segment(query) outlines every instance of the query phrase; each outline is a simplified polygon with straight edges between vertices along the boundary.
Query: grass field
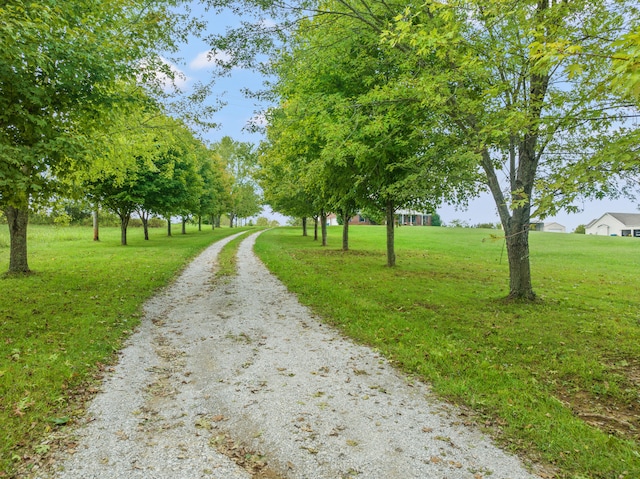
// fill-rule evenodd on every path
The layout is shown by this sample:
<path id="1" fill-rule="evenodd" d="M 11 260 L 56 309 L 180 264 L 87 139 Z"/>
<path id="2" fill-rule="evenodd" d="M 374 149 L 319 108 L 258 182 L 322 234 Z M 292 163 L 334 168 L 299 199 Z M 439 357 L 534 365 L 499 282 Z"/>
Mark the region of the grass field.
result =
<path id="1" fill-rule="evenodd" d="M 351 227 L 349 252 L 342 252 L 339 227 L 329 229 L 329 246 L 324 248 L 297 229 L 281 228 L 262 234 L 256 245 L 256 252 L 281 279 L 323 318 L 356 339 L 377 348 L 408 374 L 430 382 L 439 395 L 466 408 L 474 421 L 487 429 L 506 447 L 544 466 L 548 478 L 640 478 L 640 239 L 544 233 L 531 233 L 531 258 L 534 287 L 541 300 L 534 304 L 516 304 L 503 301 L 508 291 L 507 257 L 499 231 L 467 229 L 406 227 L 396 230 L 398 266 L 392 269 L 385 267 L 385 227 Z"/>
<path id="2" fill-rule="evenodd" d="M 214 241 L 242 230 L 227 228 L 199 231 L 192 226 L 184 236 L 178 232 L 168 238 L 164 229 L 151 231 L 151 240 L 144 241 L 141 229 L 130 228 L 128 247 L 119 246 L 119 228 L 101 228 L 99 243 L 93 242 L 92 228 L 29 226 L 29 266 L 36 273 L 26 276 L 0 277 L 0 477 L 14 475 L 38 464 L 55 444 L 55 432 L 83 414 L 84 400 L 92 396 L 103 372 L 109 367 L 122 343 L 139 322 L 143 302 L 161 287 L 170 282 L 187 261 Z M 8 269 L 9 243 L 7 226 L 0 226 L 0 274 Z"/>

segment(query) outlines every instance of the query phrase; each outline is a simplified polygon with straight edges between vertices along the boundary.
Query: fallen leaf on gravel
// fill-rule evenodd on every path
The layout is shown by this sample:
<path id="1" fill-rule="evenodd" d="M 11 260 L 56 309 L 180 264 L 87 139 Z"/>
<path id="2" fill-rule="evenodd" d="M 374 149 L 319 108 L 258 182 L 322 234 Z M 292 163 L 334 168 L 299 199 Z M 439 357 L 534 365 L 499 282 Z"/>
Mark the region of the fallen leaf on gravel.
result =
<path id="1" fill-rule="evenodd" d="M 428 427 L 424 427 L 422 430 L 423 432 L 428 433 L 433 431 L 433 428 Z"/>
<path id="2" fill-rule="evenodd" d="M 432 456 L 430 460 L 432 463 L 437 464 L 442 462 L 442 460 L 441 458 L 436 456 Z"/>
<path id="3" fill-rule="evenodd" d="M 200 418 L 196 420 L 194 424 L 196 428 L 204 429 L 209 431 L 212 427 L 211 423 L 205 418 Z"/>
<path id="4" fill-rule="evenodd" d="M 453 461 L 449 461 L 449 465 L 456 468 L 461 468 L 463 467 L 461 463 L 459 462 Z"/>
<path id="5" fill-rule="evenodd" d="M 226 417 L 222 415 L 217 415 L 215 416 L 214 416 L 210 419 L 214 422 L 220 422 L 226 420 Z"/>

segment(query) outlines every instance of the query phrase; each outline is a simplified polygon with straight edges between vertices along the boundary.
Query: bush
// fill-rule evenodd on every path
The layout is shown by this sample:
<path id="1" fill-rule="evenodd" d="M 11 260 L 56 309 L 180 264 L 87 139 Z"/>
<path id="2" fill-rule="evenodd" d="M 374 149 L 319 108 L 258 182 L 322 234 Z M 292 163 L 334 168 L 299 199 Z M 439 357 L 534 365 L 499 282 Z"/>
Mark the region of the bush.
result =
<path id="1" fill-rule="evenodd" d="M 148 226 L 151 228 L 161 228 L 166 226 L 166 220 L 163 219 L 158 217 L 151 217 L 148 222 Z"/>
<path id="2" fill-rule="evenodd" d="M 65 213 L 63 213 L 56 216 L 55 216 L 53 221 L 54 225 L 59 226 L 68 226 L 70 225 L 72 220 L 71 216 Z"/>
<path id="3" fill-rule="evenodd" d="M 586 229 L 585 225 L 584 225 L 580 224 L 582 225 L 578 225 L 574 231 L 574 233 L 579 234 L 584 234 L 586 233 Z"/>
<path id="4" fill-rule="evenodd" d="M 476 228 L 495 229 L 500 229 L 501 226 L 500 223 L 479 223 L 474 226 Z"/>

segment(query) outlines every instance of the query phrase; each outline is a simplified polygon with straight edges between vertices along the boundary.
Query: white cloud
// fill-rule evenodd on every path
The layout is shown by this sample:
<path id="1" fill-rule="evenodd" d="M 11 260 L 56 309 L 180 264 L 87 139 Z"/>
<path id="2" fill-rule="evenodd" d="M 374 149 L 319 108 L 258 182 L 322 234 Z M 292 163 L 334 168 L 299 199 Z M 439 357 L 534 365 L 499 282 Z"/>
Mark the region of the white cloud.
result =
<path id="1" fill-rule="evenodd" d="M 277 26 L 277 24 L 274 20 L 270 19 L 263 19 L 260 21 L 260 25 L 263 27 L 268 28 L 273 28 Z"/>
<path id="2" fill-rule="evenodd" d="M 194 60 L 190 62 L 189 66 L 195 70 L 207 68 L 213 64 L 214 65 L 221 63 L 229 62 L 232 58 L 232 57 L 228 52 L 224 51 L 217 51 L 215 52 L 210 50 L 199 53 Z"/>
<path id="3" fill-rule="evenodd" d="M 172 85 L 172 81 L 177 88 L 181 89 L 188 83 L 189 79 L 186 74 L 179 69 L 176 65 L 164 59 L 162 60 L 169 68 L 173 76 L 173 80 L 168 76 L 162 72 L 160 72 L 159 78 L 162 82 L 164 86 L 165 90 L 171 89 Z"/>
<path id="4" fill-rule="evenodd" d="M 189 79 L 186 74 L 179 69 L 175 64 L 164 58 L 160 57 L 155 61 L 146 60 L 141 63 L 141 71 L 145 70 L 152 76 L 147 76 L 146 80 L 160 87 L 166 92 L 177 89 L 181 89 L 188 83 Z M 145 76 L 142 72 L 139 76 L 140 80 L 144 80 Z"/>

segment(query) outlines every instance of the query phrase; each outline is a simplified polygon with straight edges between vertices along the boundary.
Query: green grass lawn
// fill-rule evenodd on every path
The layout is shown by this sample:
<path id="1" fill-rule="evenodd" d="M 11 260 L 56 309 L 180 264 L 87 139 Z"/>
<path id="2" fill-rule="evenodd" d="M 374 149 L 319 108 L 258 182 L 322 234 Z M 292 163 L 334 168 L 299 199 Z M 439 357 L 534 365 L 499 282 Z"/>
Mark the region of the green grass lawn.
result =
<path id="1" fill-rule="evenodd" d="M 168 238 L 164 229 L 150 230 L 150 241 L 144 241 L 141 229 L 129 228 L 129 246 L 120 246 L 119 228 L 101 228 L 99 243 L 93 242 L 92 228 L 29 226 L 29 264 L 34 273 L 26 276 L 0 276 L 0 477 L 14 475 L 40 461 L 55 444 L 50 435 L 83 414 L 84 400 L 92 395 L 102 374 L 126 338 L 139 322 L 143 302 L 161 287 L 170 282 L 187 262 L 212 242 L 239 231 L 231 228 L 197 230 L 191 226 L 185 236 L 178 230 Z M 9 262 L 8 227 L 0 225 L 0 274 L 7 270 Z"/>
<path id="2" fill-rule="evenodd" d="M 634 238 L 600 237 L 570 234 L 532 233 L 530 239 L 534 288 L 542 301 L 532 305 L 503 302 L 508 290 L 508 264 L 499 230 L 405 227 L 396 230 L 397 268 L 386 268 L 384 227 L 359 226 L 350 229 L 350 252 L 342 252 L 340 227 L 329 229 L 329 246 L 323 248 L 310 237 L 302 237 L 300 229 L 280 228 L 262 234 L 255 249 L 271 270 L 321 316 L 351 336 L 378 349 L 410 375 L 430 382 L 438 395 L 474 411 L 475 422 L 486 428 L 506 447 L 541 464 L 557 478 L 640 478 L 640 257 L 640 240 Z"/>

